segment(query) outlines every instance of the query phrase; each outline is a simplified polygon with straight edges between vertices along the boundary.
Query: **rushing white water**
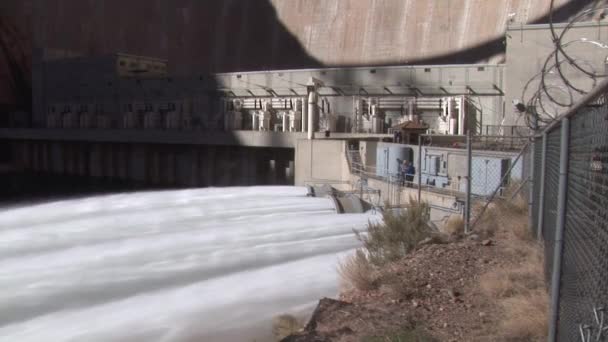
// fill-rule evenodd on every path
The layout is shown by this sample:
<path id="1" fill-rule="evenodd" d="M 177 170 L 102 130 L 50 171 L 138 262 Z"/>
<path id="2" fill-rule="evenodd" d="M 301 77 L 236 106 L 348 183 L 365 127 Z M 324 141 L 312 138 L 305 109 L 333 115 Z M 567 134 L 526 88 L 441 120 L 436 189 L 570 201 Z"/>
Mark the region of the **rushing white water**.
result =
<path id="1" fill-rule="evenodd" d="M 336 265 L 340 254 L 353 249 L 358 244 L 352 233 L 352 228 L 363 228 L 371 215 L 336 215 L 330 200 L 305 197 L 305 188 L 283 187 L 252 187 L 245 188 L 211 189 L 137 193 L 95 197 L 0 210 L 0 341 L 219 341 L 265 341 L 270 337 L 271 318 L 277 314 L 310 311 L 320 296 L 334 296 L 337 292 Z"/>

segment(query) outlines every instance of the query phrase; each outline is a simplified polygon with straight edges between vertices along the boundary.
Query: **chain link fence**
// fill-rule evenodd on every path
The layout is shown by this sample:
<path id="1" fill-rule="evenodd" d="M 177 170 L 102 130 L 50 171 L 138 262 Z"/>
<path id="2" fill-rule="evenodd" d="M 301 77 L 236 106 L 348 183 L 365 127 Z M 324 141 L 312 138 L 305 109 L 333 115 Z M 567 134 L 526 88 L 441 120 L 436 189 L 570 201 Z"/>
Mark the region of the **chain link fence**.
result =
<path id="1" fill-rule="evenodd" d="M 532 179 L 530 162 L 533 151 L 528 137 L 522 137 L 470 136 L 469 141 L 470 149 L 469 156 L 468 177 L 470 177 L 470 189 L 468 189 L 469 218 L 465 215 L 468 231 L 483 230 L 489 231 L 498 226 L 507 226 L 515 224 L 527 225 L 528 222 L 514 222 L 511 214 L 513 210 L 522 214 L 523 218 L 529 209 L 529 202 L 530 186 Z"/>
<path id="2" fill-rule="evenodd" d="M 549 335 L 549 341 L 608 342 L 608 105 L 607 101 L 608 83 L 604 84 L 565 114 L 534 137 L 532 202 L 531 219 L 533 229 L 545 245 L 545 275 L 550 285 L 552 302 Z"/>

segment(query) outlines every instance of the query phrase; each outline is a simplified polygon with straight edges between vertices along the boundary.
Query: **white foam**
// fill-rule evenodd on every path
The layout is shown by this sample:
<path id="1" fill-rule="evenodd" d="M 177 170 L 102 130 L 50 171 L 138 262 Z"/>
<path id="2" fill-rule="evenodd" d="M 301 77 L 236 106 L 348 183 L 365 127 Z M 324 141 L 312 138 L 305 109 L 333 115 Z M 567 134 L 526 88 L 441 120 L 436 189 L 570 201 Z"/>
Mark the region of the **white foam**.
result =
<path id="1" fill-rule="evenodd" d="M 270 319 L 277 314 L 310 310 L 319 297 L 336 295 L 337 290 L 336 266 L 339 255 L 359 246 L 351 230 L 364 228 L 371 215 L 335 215 L 330 199 L 307 198 L 305 188 L 285 187 L 250 187 L 137 193 L 105 196 L 57 202 L 0 211 L 0 341 L 254 341 L 263 341 L 270 337 Z"/>

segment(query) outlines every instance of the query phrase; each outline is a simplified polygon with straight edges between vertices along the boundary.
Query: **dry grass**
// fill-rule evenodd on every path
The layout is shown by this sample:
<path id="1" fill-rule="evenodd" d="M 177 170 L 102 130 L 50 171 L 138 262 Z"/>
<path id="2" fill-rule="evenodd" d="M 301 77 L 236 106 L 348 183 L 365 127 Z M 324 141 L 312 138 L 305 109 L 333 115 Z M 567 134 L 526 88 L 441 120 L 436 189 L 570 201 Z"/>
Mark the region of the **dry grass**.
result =
<path id="1" fill-rule="evenodd" d="M 458 216 L 451 216 L 446 222 L 443 228 L 443 233 L 447 235 L 451 238 L 456 238 L 461 237 L 464 233 L 464 221 L 462 217 Z"/>
<path id="2" fill-rule="evenodd" d="M 430 207 L 425 203 L 419 203 L 411 198 L 405 209 L 399 214 L 395 214 L 391 211 L 383 211 L 383 221 L 380 223 L 369 223 L 367 233 L 356 232 L 358 239 L 362 242 L 367 254 L 369 261 L 376 266 L 381 266 L 396 260 L 400 259 L 415 249 L 421 241 L 436 234 L 429 224 L 430 218 Z"/>
<path id="3" fill-rule="evenodd" d="M 490 203 L 483 213 L 480 212 L 483 208 L 483 205 L 480 205 L 473 207 L 473 217 L 479 217 L 479 219 L 475 222 L 475 226 L 473 228 L 475 233 L 483 237 L 493 237 L 498 229 L 498 221 L 501 213 L 496 203 Z"/>
<path id="4" fill-rule="evenodd" d="M 519 204 L 502 200 L 492 204 L 492 210 L 488 213 L 495 221 L 498 214 L 505 219 L 494 223 L 494 227 L 499 226 L 500 230 L 493 229 L 494 233 L 500 231 L 507 255 L 514 262 L 512 266 L 495 270 L 483 275 L 480 279 L 480 288 L 483 293 L 490 298 L 497 301 L 502 310 L 503 316 L 499 320 L 496 334 L 501 340 L 510 341 L 536 341 L 546 338 L 548 317 L 548 297 L 546 290 L 543 268 L 543 251 L 541 246 L 535 243 L 528 227 L 527 212 L 527 202 L 524 211 L 523 201 Z M 484 225 L 490 225 L 490 218 L 485 218 Z"/>
<path id="5" fill-rule="evenodd" d="M 543 269 L 542 264 L 537 260 L 530 260 L 512 268 L 495 270 L 485 274 L 480 279 L 480 286 L 482 291 L 488 296 L 492 298 L 508 298 L 532 291 L 540 290 L 544 288 Z"/>
<path id="6" fill-rule="evenodd" d="M 354 254 L 348 257 L 339 263 L 338 270 L 341 281 L 341 287 L 344 289 L 356 289 L 362 291 L 367 291 L 377 288 L 376 279 L 376 271 L 363 250 L 357 250 Z"/>
<path id="7" fill-rule="evenodd" d="M 528 216 L 527 218 L 528 204 L 523 195 L 519 194 L 510 200 L 500 199 L 496 199 L 488 205 L 486 209 L 482 212 L 484 203 L 479 203 L 473 207 L 473 213 L 474 217 L 479 217 L 473 228 L 476 233 L 484 237 L 493 237 L 499 229 L 509 234 L 514 234 L 516 239 L 524 241 L 530 241 L 534 239 L 532 232 L 528 226 Z"/>
<path id="8" fill-rule="evenodd" d="M 500 326 L 504 339 L 508 341 L 533 341 L 546 339 L 546 335 L 548 328 L 548 316 L 549 306 L 547 293 L 543 289 L 532 291 L 510 298 L 504 300 L 501 304 L 505 313 L 505 319 Z"/>
<path id="9" fill-rule="evenodd" d="M 520 213 L 525 213 L 528 211 L 529 207 L 528 199 L 523 195 L 521 193 L 519 194 L 518 194 L 513 198 L 509 200 L 509 202 L 511 206 L 513 211 Z"/>
<path id="10" fill-rule="evenodd" d="M 503 315 L 498 321 L 496 334 L 497 340 L 512 341 L 534 341 L 546 339 L 548 316 L 548 296 L 544 277 L 543 264 L 543 248 L 535 242 L 531 231 L 528 226 L 528 203 L 524 195 L 514 193 L 518 184 L 514 184 L 505 191 L 504 199 L 496 199 L 488 208 L 475 227 L 475 231 L 481 230 L 486 234 L 499 235 L 508 259 L 513 261 L 511 265 L 497 269 L 485 274 L 480 277 L 480 289 L 489 299 L 497 301 Z"/>
<path id="11" fill-rule="evenodd" d="M 296 333 L 300 331 L 304 326 L 301 321 L 294 317 L 290 315 L 284 314 L 285 315 L 280 315 L 274 318 L 273 319 L 272 331 L 276 341 L 280 341 L 286 337 Z"/>

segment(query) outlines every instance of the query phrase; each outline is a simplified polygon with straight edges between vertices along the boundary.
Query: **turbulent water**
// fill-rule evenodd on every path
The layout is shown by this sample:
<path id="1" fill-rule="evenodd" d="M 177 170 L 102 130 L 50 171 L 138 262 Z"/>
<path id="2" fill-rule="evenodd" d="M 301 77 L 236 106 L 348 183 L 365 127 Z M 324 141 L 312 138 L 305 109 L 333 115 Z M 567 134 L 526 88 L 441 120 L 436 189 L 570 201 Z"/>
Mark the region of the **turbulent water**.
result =
<path id="1" fill-rule="evenodd" d="M 276 314 L 309 312 L 320 297 L 336 295 L 337 290 L 336 265 L 340 255 L 358 246 L 351 229 L 364 227 L 370 215 L 336 215 L 330 200 L 305 197 L 305 188 L 283 187 L 254 187 L 134 193 L 95 197 L 0 210 L 0 341 L 213 341 L 264 341 L 270 338 L 270 321 Z"/>

